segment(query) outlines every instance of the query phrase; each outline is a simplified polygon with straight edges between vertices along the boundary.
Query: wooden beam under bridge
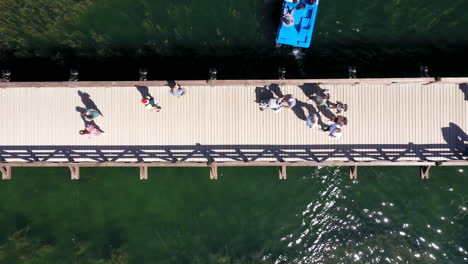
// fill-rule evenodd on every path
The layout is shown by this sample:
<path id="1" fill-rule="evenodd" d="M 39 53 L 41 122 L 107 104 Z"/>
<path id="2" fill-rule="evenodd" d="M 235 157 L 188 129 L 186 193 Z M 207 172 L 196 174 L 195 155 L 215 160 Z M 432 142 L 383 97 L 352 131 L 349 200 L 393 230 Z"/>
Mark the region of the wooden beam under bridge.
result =
<path id="1" fill-rule="evenodd" d="M 427 179 L 429 176 L 429 169 L 434 166 L 468 166 L 468 161 L 464 160 L 454 160 L 452 161 L 424 161 L 420 162 L 414 161 L 401 161 L 397 162 L 383 161 L 356 162 L 336 161 L 314 162 L 316 161 L 296 162 L 281 162 L 277 161 L 273 162 L 182 162 L 85 162 L 81 163 L 61 162 L 4 162 L 0 163 L 0 169 L 2 173 L 2 179 L 6 180 L 11 179 L 12 174 L 10 170 L 14 167 L 69 167 L 71 174 L 71 179 L 76 180 L 80 178 L 79 167 L 140 167 L 140 179 L 144 180 L 148 179 L 148 167 L 210 167 L 210 179 L 218 179 L 218 167 L 244 167 L 248 166 L 257 167 L 279 167 L 279 179 L 287 179 L 286 173 L 287 167 L 305 166 L 310 167 L 343 166 L 350 167 L 350 179 L 357 179 L 357 167 L 362 166 L 417 166 L 421 168 L 421 178 Z"/>
<path id="2" fill-rule="evenodd" d="M 0 168 L 0 170 L 2 174 L 2 179 L 5 180 L 10 180 L 11 178 L 11 166 L 7 166 L 1 165 Z"/>

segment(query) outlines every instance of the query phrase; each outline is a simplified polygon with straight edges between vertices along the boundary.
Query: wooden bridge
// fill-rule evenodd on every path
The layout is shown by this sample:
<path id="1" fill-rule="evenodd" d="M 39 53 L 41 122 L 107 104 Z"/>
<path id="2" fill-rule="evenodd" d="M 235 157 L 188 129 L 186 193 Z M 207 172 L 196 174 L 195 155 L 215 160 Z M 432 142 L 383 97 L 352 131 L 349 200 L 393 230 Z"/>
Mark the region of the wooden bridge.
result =
<path id="1" fill-rule="evenodd" d="M 140 167 L 140 179 L 148 178 L 148 167 L 167 166 L 210 167 L 210 178 L 217 179 L 217 167 L 230 166 L 278 166 L 280 178 L 286 178 L 286 166 L 349 166 L 351 179 L 357 177 L 357 166 L 421 166 L 421 177 L 427 178 L 430 166 L 443 166 L 468 165 L 467 154 L 464 147 L 467 140 L 468 118 L 468 78 L 408 78 L 404 79 L 325 79 L 303 80 L 248 80 L 178 81 L 186 90 L 186 95 L 179 97 L 172 96 L 167 82 L 159 81 L 131 82 L 57 82 L 35 83 L 0 83 L 0 168 L 4 179 L 11 179 L 11 168 L 29 166 L 69 166 L 74 179 L 79 178 L 79 167 L 110 166 Z M 320 110 L 321 123 L 333 118 L 333 112 L 308 101 L 316 93 L 322 89 L 329 89 L 332 101 L 346 102 L 350 107 L 346 115 L 350 123 L 343 128 L 343 136 L 338 140 L 331 139 L 327 133 L 306 126 L 306 116 Z M 299 102 L 294 108 L 277 113 L 268 110 L 259 111 L 257 102 L 263 98 L 280 97 L 286 94 L 294 94 Z M 88 140 L 77 132 L 85 127 L 79 111 L 87 108 L 96 108 L 104 115 L 93 121 L 106 133 Z M 163 109 L 159 113 L 146 111 L 140 100 L 147 95 L 152 95 Z"/>

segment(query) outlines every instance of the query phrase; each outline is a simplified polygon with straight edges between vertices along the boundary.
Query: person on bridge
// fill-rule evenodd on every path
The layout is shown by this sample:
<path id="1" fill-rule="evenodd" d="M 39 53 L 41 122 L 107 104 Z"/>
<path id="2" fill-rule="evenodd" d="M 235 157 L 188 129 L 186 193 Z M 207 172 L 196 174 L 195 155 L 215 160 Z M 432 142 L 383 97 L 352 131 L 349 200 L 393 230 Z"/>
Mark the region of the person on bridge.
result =
<path id="1" fill-rule="evenodd" d="M 150 96 L 147 96 L 140 101 L 144 104 L 146 109 L 150 111 L 154 111 L 158 112 L 162 109 L 161 108 L 155 101 L 154 98 Z"/>
<path id="2" fill-rule="evenodd" d="M 294 95 L 290 94 L 288 94 L 283 97 L 279 98 L 281 103 L 281 106 L 285 108 L 290 108 L 294 107 L 297 103 L 297 100 Z"/>
<path id="3" fill-rule="evenodd" d="M 330 99 L 329 90 L 327 89 L 323 89 L 317 93 L 312 94 L 312 95 L 311 99 L 307 100 L 308 103 L 311 103 L 315 101 L 318 107 L 324 106 L 325 107 L 328 109 L 329 97 Z"/>
<path id="4" fill-rule="evenodd" d="M 316 113 L 315 113 L 311 115 L 307 118 L 306 122 L 307 126 L 311 128 L 315 128 L 318 124 L 319 119 L 319 115 Z"/>
<path id="5" fill-rule="evenodd" d="M 82 113 L 81 114 L 82 116 L 85 121 L 91 121 L 102 115 L 98 110 L 92 109 L 87 109 Z"/>
<path id="6" fill-rule="evenodd" d="M 342 131 L 341 126 L 335 123 L 333 123 L 329 128 L 330 134 L 329 132 L 329 136 L 333 139 L 339 139 L 342 135 Z"/>
<path id="7" fill-rule="evenodd" d="M 333 139 L 339 139 L 342 135 L 342 126 L 346 125 L 347 124 L 347 120 L 346 117 L 338 116 L 338 117 L 333 120 L 335 121 L 327 121 L 331 124 L 330 125 L 322 130 L 320 131 L 329 132 L 329 136 Z"/>
<path id="8" fill-rule="evenodd" d="M 105 132 L 99 129 L 94 125 L 93 124 L 88 124 L 84 130 L 80 130 L 79 133 L 80 135 L 84 135 L 85 137 L 89 139 L 93 137 L 98 136 L 103 133 L 105 133 Z"/>
<path id="9" fill-rule="evenodd" d="M 333 121 L 335 123 L 341 126 L 341 127 L 347 125 L 348 120 L 347 119 L 346 117 L 339 115 L 335 117 Z"/>
<path id="10" fill-rule="evenodd" d="M 175 83 L 175 84 L 171 89 L 170 93 L 175 96 L 179 97 L 184 95 L 185 93 L 185 89 L 180 86 L 180 84 Z"/>
<path id="11" fill-rule="evenodd" d="M 319 93 L 316 97 L 316 102 L 318 106 L 324 106 L 328 107 L 328 101 L 330 97 L 328 89 L 324 89 L 319 92 Z"/>
<path id="12" fill-rule="evenodd" d="M 348 105 L 338 101 L 336 103 L 331 105 L 330 108 L 332 109 L 336 109 L 336 114 L 340 114 L 346 112 L 348 109 Z"/>

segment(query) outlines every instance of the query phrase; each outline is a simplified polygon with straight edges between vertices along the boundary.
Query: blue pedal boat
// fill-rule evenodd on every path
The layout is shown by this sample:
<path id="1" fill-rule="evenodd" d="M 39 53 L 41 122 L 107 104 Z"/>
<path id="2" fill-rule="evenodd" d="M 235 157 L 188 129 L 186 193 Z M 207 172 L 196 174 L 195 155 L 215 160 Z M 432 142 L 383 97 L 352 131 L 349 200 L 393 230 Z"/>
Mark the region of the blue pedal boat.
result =
<path id="1" fill-rule="evenodd" d="M 276 40 L 277 44 L 284 44 L 293 46 L 306 48 L 310 47 L 316 17 L 319 3 L 319 0 L 299 0 L 295 3 L 291 0 L 284 0 L 281 19 L 278 29 Z"/>

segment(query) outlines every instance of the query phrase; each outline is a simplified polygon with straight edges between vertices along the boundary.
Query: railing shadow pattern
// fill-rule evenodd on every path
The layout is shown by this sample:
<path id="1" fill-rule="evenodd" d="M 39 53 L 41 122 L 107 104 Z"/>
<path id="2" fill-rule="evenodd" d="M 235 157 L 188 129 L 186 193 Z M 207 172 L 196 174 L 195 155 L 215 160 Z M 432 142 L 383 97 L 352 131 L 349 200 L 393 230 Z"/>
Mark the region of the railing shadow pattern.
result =
<path id="1" fill-rule="evenodd" d="M 231 161 L 243 162 L 264 161 L 313 161 L 317 162 L 332 161 L 426 161 L 453 160 L 462 160 L 466 158 L 467 154 L 463 147 L 455 148 L 446 144 L 417 144 L 409 143 L 396 145 L 392 144 L 366 145 L 204 145 L 162 146 L 0 146 L 0 162 L 152 162 L 156 161 L 167 162 L 194 161 L 198 162 Z"/>

